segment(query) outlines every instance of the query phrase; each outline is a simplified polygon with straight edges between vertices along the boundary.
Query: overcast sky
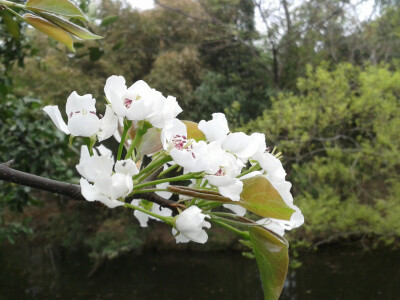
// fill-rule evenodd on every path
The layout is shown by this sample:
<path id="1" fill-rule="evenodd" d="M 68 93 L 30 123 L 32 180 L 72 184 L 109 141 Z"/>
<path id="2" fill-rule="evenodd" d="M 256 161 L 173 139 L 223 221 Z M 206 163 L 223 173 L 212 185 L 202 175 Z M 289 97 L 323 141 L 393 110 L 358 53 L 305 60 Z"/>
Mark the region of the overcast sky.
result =
<path id="1" fill-rule="evenodd" d="M 358 6 L 357 16 L 354 16 L 358 19 L 362 21 L 368 18 L 369 18 L 370 15 L 373 9 L 374 2 L 373 0 L 369 0 L 365 2 Z M 154 1 L 152 0 L 128 0 L 126 1 L 132 5 L 132 7 L 142 10 L 150 9 L 154 7 Z M 256 28 L 261 32 L 265 30 L 264 26 L 262 23 L 261 18 L 257 12 L 256 13 L 255 19 L 256 23 Z M 352 0 L 351 3 L 353 3 L 357 2 L 356 0 Z"/>

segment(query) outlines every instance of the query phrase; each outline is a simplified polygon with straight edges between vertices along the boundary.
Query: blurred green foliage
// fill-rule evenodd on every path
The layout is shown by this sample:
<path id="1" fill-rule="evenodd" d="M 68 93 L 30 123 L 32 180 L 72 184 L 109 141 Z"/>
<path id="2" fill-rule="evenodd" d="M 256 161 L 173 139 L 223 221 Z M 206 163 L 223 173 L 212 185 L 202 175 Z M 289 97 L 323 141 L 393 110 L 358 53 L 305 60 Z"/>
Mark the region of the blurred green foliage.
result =
<path id="1" fill-rule="evenodd" d="M 300 94 L 282 93 L 272 100 L 272 107 L 264 111 L 263 115 L 245 126 L 246 131 L 260 131 L 265 133 L 269 146 L 276 146 L 284 152 L 283 162 L 288 171 L 297 205 L 302 209 L 306 222 L 298 234 L 311 241 L 326 239 L 336 235 L 359 234 L 374 234 L 388 240 L 400 234 L 400 214 L 399 180 L 400 162 L 398 158 L 400 147 L 400 136 L 398 132 L 400 125 L 400 69 L 391 70 L 386 66 L 370 66 L 364 69 L 347 64 L 340 64 L 330 71 L 327 65 L 316 68 L 308 68 L 306 76 L 298 80 L 297 85 Z"/>

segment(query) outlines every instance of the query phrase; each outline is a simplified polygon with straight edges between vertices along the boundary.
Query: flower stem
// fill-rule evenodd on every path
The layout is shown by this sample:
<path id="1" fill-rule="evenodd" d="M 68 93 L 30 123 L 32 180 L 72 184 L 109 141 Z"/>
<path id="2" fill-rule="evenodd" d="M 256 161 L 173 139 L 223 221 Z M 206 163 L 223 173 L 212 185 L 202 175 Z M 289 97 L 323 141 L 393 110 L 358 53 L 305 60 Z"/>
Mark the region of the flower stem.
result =
<path id="1" fill-rule="evenodd" d="M 168 155 L 164 157 L 162 157 L 151 162 L 143 169 L 141 170 L 139 174 L 135 175 L 133 178 L 138 180 L 140 182 L 149 177 L 153 172 L 166 163 L 172 160 L 172 158 Z"/>
<path id="2" fill-rule="evenodd" d="M 122 152 L 124 147 L 126 136 L 128 132 L 130 127 L 131 127 L 132 123 L 131 121 L 127 121 L 124 125 L 123 133 L 122 134 L 120 143 L 117 156 L 117 160 L 120 160 L 122 155 Z"/>
<path id="3" fill-rule="evenodd" d="M 248 232 L 246 231 L 242 231 L 234 227 L 223 222 L 224 221 L 217 220 L 213 217 L 211 217 L 211 222 L 212 222 L 232 231 L 240 236 L 246 240 L 250 240 L 250 237 Z"/>
<path id="4" fill-rule="evenodd" d="M 154 188 L 156 189 L 146 189 L 135 191 L 131 194 L 140 194 L 154 192 L 160 192 L 158 191 L 166 192 L 170 192 L 166 189 L 160 189 Z"/>
<path id="5" fill-rule="evenodd" d="M 189 173 L 191 174 L 187 174 L 174 177 L 170 178 L 160 179 L 148 182 L 145 182 L 134 186 L 134 190 L 137 190 L 143 187 L 160 184 L 161 183 L 170 182 L 187 180 L 197 178 L 195 177 L 199 174 L 193 173 Z"/>
<path id="6" fill-rule="evenodd" d="M 235 177 L 239 178 L 250 173 L 254 171 L 256 171 L 260 169 L 260 165 L 258 163 L 256 164 L 251 167 L 246 171 L 242 173 Z"/>
<path id="7" fill-rule="evenodd" d="M 141 140 L 141 139 L 143 136 L 152 125 L 151 124 L 147 122 L 143 122 L 140 127 L 136 130 L 136 134 L 126 155 L 125 159 L 131 158 L 132 155 L 135 148 L 139 143 Z"/>
<path id="8" fill-rule="evenodd" d="M 142 207 L 127 203 L 126 202 L 124 206 L 126 207 L 140 211 L 154 217 L 159 219 L 163 221 L 167 224 L 173 226 L 173 217 L 167 217 L 159 215 L 143 208 Z"/>
<path id="9" fill-rule="evenodd" d="M 160 173 L 157 178 L 159 178 L 173 170 L 179 166 L 178 164 L 175 164 L 171 166 L 165 170 Z"/>

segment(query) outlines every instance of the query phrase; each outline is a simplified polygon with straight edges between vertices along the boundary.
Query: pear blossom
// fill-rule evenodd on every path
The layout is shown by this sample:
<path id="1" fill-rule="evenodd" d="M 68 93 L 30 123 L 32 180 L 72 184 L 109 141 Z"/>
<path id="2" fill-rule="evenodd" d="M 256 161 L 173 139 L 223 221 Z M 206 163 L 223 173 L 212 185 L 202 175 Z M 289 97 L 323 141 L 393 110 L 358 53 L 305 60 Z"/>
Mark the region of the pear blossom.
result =
<path id="1" fill-rule="evenodd" d="M 203 120 L 199 122 L 198 128 L 204 133 L 209 142 L 220 141 L 222 149 L 223 149 L 235 155 L 239 158 L 245 161 L 251 157 L 256 153 L 265 151 L 266 147 L 265 139 L 265 135 L 260 133 L 254 133 L 250 136 L 242 132 L 228 133 L 230 132 L 226 118 L 223 113 L 214 113 L 212 116 L 212 120 L 208 121 Z"/>
<path id="2" fill-rule="evenodd" d="M 96 113 L 95 102 L 97 101 L 89 94 L 81 96 L 74 91 L 69 96 L 66 103 L 66 113 L 68 117 L 68 124 L 66 124 L 61 115 L 61 113 L 57 105 L 44 107 L 43 110 L 46 112 L 58 129 L 62 131 L 66 134 L 70 134 L 74 136 L 90 137 L 97 134 L 100 141 L 104 140 L 112 136 L 117 129 L 117 119 L 111 107 L 106 107 L 106 114 L 104 118 L 100 120 Z"/>
<path id="3" fill-rule="evenodd" d="M 121 117 L 125 117 L 129 120 L 138 121 L 147 120 L 155 127 L 160 128 L 164 127 L 166 123 L 177 116 L 182 110 L 173 96 L 166 98 L 158 91 L 149 87 L 147 83 L 142 80 L 137 81 L 131 87 L 127 88 L 125 80 L 123 76 L 117 76 L 113 75 L 107 79 L 104 89 L 106 97 L 110 102 L 116 114 Z"/>
<path id="4" fill-rule="evenodd" d="M 206 232 L 202 227 L 210 228 L 211 224 L 204 219 L 210 217 L 202 213 L 200 208 L 193 205 L 188 208 L 181 213 L 177 216 L 175 226 L 177 227 L 172 229 L 172 233 L 175 237 L 177 243 L 185 243 L 191 241 L 204 244 L 208 240 L 208 236 Z M 179 234 L 177 234 L 179 230 Z"/>
<path id="5" fill-rule="evenodd" d="M 228 135 L 224 140 L 221 145 L 223 149 L 234 154 L 239 158 L 246 160 L 253 156 L 256 153 L 265 151 L 266 148 L 265 135 L 260 133 L 254 133 L 250 135 L 250 136 L 242 132 L 236 132 Z"/>
<path id="6" fill-rule="evenodd" d="M 99 201 L 111 208 L 125 204 L 118 199 L 124 198 L 132 191 L 133 187 L 132 176 L 139 172 L 134 162 L 131 159 L 118 161 L 115 165 L 112 157 L 107 156 L 97 155 L 90 156 L 87 146 L 82 146 L 80 162 L 76 167 L 78 171 L 83 177 L 80 179 L 81 191 L 86 200 L 91 201 Z M 113 173 L 113 166 L 115 170 Z"/>
<path id="7" fill-rule="evenodd" d="M 196 142 L 194 139 L 187 139 L 187 129 L 185 124 L 181 121 L 175 118 L 165 125 L 161 132 L 161 139 L 164 150 L 167 150 L 173 159 L 175 163 L 185 168 L 185 172 L 202 172 L 210 167 L 207 147 L 207 143 L 203 141 Z"/>
<path id="8" fill-rule="evenodd" d="M 254 155 L 254 158 L 258 161 L 260 165 L 263 169 L 264 175 L 278 192 L 287 205 L 295 211 L 292 215 L 289 221 L 270 218 L 267 220 L 262 219 L 258 222 L 263 223 L 263 226 L 283 236 L 284 230 L 290 230 L 297 227 L 301 226 L 304 222 L 304 217 L 301 212 L 299 208 L 293 204 L 293 197 L 290 191 L 291 187 L 291 183 L 285 180 L 286 173 L 282 165 L 281 161 L 270 153 L 266 152 L 265 153 L 259 152 Z"/>
<path id="9" fill-rule="evenodd" d="M 209 175 L 205 175 L 205 179 L 209 180 L 209 183 L 217 187 L 220 194 L 224 196 L 229 198 L 234 201 L 240 201 L 240 195 L 243 189 L 243 182 L 236 178 L 240 173 L 244 165 L 242 161 L 238 159 L 232 154 L 225 151 L 220 147 L 218 143 L 214 142 L 209 145 L 209 156 L 211 157 L 218 158 L 216 162 L 218 165 L 218 169 L 216 172 Z"/>
<path id="10" fill-rule="evenodd" d="M 212 116 L 213 119 L 209 121 L 201 120 L 198 125 L 199 130 L 201 130 L 205 135 L 208 141 L 212 142 L 226 137 L 229 132 L 229 129 L 227 120 L 224 113 L 213 113 Z"/>

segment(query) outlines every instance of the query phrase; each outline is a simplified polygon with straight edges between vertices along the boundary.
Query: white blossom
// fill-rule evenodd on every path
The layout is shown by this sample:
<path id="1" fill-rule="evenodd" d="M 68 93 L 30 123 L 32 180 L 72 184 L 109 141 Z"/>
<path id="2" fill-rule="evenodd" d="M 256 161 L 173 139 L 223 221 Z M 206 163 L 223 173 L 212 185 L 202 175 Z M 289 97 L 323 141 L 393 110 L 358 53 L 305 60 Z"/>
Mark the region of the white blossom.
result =
<path id="1" fill-rule="evenodd" d="M 163 128 L 167 122 L 176 117 L 182 110 L 174 97 L 170 96 L 166 98 L 158 91 L 149 87 L 147 83 L 142 80 L 137 81 L 127 89 L 125 78 L 121 76 L 117 76 L 113 75 L 107 79 L 104 89 L 105 95 L 110 102 L 116 114 L 121 117 L 125 117 L 129 120 L 137 121 L 148 120 L 154 127 Z"/>
<path id="2" fill-rule="evenodd" d="M 208 236 L 206 232 L 202 227 L 210 228 L 211 224 L 204 219 L 209 216 L 204 214 L 201 211 L 201 209 L 193 205 L 188 208 L 178 215 L 176 221 L 176 230 L 174 227 L 172 230 L 173 235 L 176 235 L 176 240 L 177 243 L 185 243 L 191 240 L 198 243 L 204 243 L 208 240 Z M 179 231 L 179 235 L 177 235 L 177 231 Z"/>
<path id="3" fill-rule="evenodd" d="M 168 151 L 175 163 L 185 168 L 185 172 L 200 172 L 208 169 L 210 165 L 209 160 L 207 147 L 207 143 L 203 141 L 196 142 L 194 139 L 187 139 L 187 129 L 185 124 L 176 118 L 166 124 L 161 133 L 161 138 L 164 149 Z"/>
<path id="4" fill-rule="evenodd" d="M 76 92 L 72 92 L 68 98 L 66 104 L 66 113 L 68 117 L 68 124 L 66 124 L 62 117 L 58 106 L 45 106 L 43 109 L 49 116 L 58 129 L 65 133 L 75 136 L 90 137 L 96 134 L 100 141 L 104 140 L 112 136 L 117 129 L 117 119 L 113 111 L 110 107 L 106 107 L 106 114 L 104 118 L 100 120 L 96 113 L 95 102 L 97 101 L 89 94 L 80 97 Z"/>
<path id="5" fill-rule="evenodd" d="M 86 146 L 82 146 L 80 162 L 76 167 L 79 173 L 83 176 L 80 181 L 82 195 L 89 201 L 99 201 L 111 208 L 125 204 L 119 200 L 124 198 L 132 191 L 133 187 L 132 176 L 139 172 L 134 162 L 131 159 L 119 161 L 115 164 L 115 173 L 113 170 L 114 162 L 112 158 L 108 156 L 96 155 L 90 156 Z"/>
<path id="6" fill-rule="evenodd" d="M 289 221 L 270 218 L 267 220 L 260 220 L 260 222 L 264 224 L 265 227 L 283 236 L 284 230 L 290 230 L 297 227 L 301 226 L 304 222 L 304 217 L 301 212 L 301 211 L 297 206 L 293 204 L 293 197 L 290 191 L 291 187 L 291 183 L 285 180 L 286 173 L 282 165 L 281 161 L 271 154 L 267 152 L 263 153 L 259 152 L 254 155 L 254 158 L 258 161 L 260 165 L 263 169 L 264 175 L 278 192 L 287 205 L 287 206 L 296 211 L 292 215 Z"/>
<path id="7" fill-rule="evenodd" d="M 212 142 L 226 137 L 229 132 L 229 129 L 225 114 L 221 113 L 213 113 L 212 116 L 212 120 L 209 121 L 201 120 L 198 125 L 199 130 L 201 130 L 205 135 L 208 141 Z"/>

